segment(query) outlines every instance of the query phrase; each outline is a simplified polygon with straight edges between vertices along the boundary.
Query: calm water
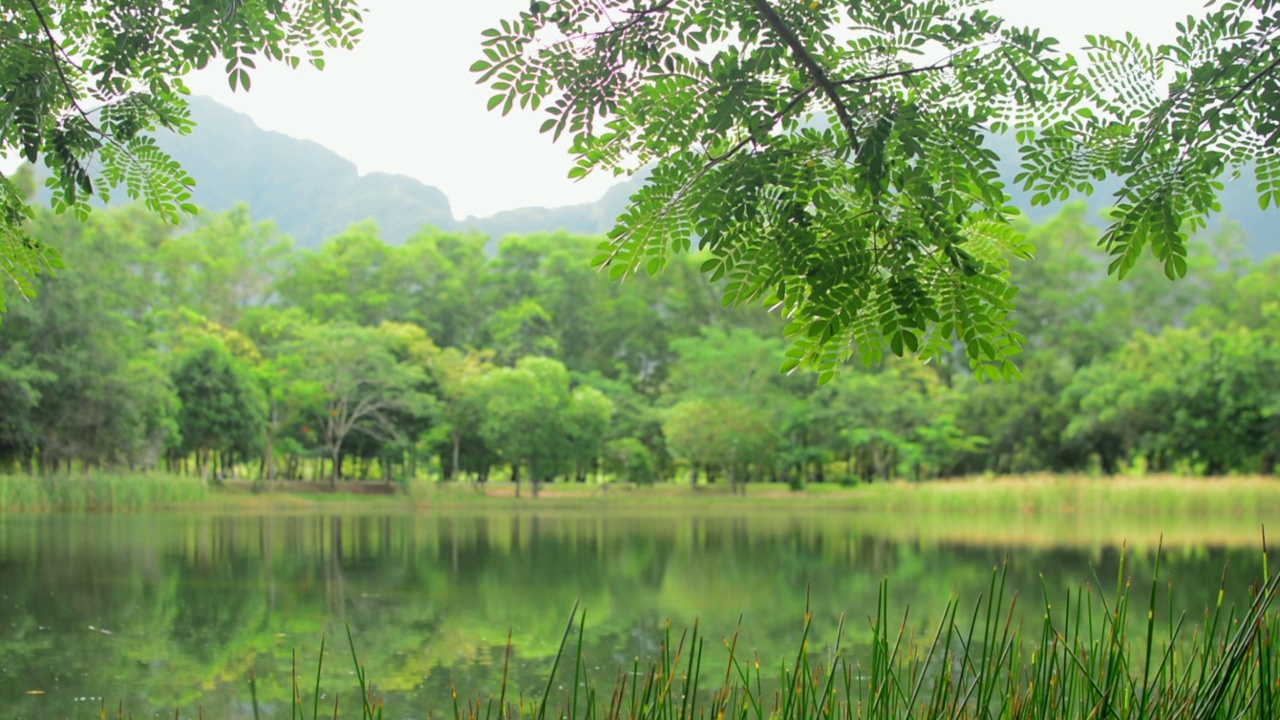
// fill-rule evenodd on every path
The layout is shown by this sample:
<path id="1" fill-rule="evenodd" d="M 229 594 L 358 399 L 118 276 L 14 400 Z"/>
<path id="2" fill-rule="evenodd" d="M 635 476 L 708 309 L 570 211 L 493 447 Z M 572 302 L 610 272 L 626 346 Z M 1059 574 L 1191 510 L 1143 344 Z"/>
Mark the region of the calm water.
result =
<path id="1" fill-rule="evenodd" d="M 1028 608 L 1041 597 L 1040 574 L 1059 596 L 1097 575 L 1114 588 L 1120 550 L 1102 541 L 1037 539 L 1031 546 L 997 533 L 999 545 L 940 540 L 923 531 L 914 538 L 909 517 L 884 524 L 845 514 L 701 515 L 678 511 L 638 514 L 611 512 L 546 514 L 232 517 L 202 515 L 0 516 L 0 708 L 4 717 L 91 717 L 104 697 L 113 710 L 120 701 L 138 717 L 161 716 L 249 717 L 247 674 L 254 670 L 269 717 L 286 717 L 291 653 L 296 649 L 302 674 L 312 683 L 321 634 L 328 633 L 323 687 L 354 701 L 356 695 L 343 624 L 349 624 L 369 674 L 388 696 L 387 717 L 425 717 L 429 708 L 446 711 L 451 681 L 464 698 L 496 687 L 510 631 L 513 685 L 527 694 L 538 692 L 575 599 L 587 608 L 586 655 L 600 684 L 609 684 L 617 666 L 654 658 L 668 620 L 677 631 L 699 621 L 712 649 L 744 618 L 741 645 L 774 664 L 795 652 L 808 592 L 819 646 L 831 640 L 840 613 L 848 613 L 848 652 L 860 653 L 881 580 L 888 577 L 895 614 L 910 606 L 911 625 L 926 634 L 954 588 L 967 606 L 987 589 L 993 568 L 1008 557 L 1010 584 Z M 1236 600 L 1262 571 L 1258 548 L 1188 544 L 1166 549 L 1161 575 L 1175 582 L 1174 603 L 1198 616 L 1213 598 L 1228 560 Z M 1150 583 L 1155 538 L 1141 537 L 1128 565 L 1135 583 Z"/>

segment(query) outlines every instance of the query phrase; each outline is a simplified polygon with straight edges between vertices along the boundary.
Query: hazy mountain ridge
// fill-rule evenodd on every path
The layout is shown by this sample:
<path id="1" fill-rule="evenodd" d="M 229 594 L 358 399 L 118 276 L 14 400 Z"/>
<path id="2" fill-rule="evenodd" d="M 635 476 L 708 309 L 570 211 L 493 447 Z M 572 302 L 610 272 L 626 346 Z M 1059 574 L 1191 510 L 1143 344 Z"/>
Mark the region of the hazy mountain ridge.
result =
<path id="1" fill-rule="evenodd" d="M 618 183 L 609 190 L 596 202 L 550 208 L 533 206 L 504 211 L 482 218 L 470 216 L 459 224 L 464 228 L 477 230 L 494 237 L 500 237 L 508 234 L 563 229 L 577 233 L 601 235 L 612 229 L 616 220 L 626 208 L 631 195 L 641 187 L 648 173 L 643 172 Z"/>
<path id="2" fill-rule="evenodd" d="M 163 133 L 157 140 L 197 181 L 194 202 L 215 212 L 246 202 L 255 218 L 272 220 L 301 247 L 313 247 L 348 228 L 351 224 L 372 218 L 388 242 L 399 243 L 424 226 L 478 231 L 494 236 L 561 229 L 576 233 L 601 234 L 608 230 L 641 180 L 634 179 L 610 190 L 599 202 L 553 208 L 531 207 L 501 212 L 489 217 L 456 220 L 445 192 L 407 176 L 375 172 L 360 175 L 355 164 L 317 143 L 262 129 L 249 117 L 203 96 L 189 100 L 196 129 L 189 137 Z"/>
<path id="3" fill-rule="evenodd" d="M 254 217 L 272 220 L 301 247 L 313 247 L 357 222 L 373 218 L 388 242 L 399 243 L 426 224 L 449 230 L 474 230 L 492 236 L 560 230 L 595 235 L 606 233 L 645 179 L 640 174 L 617 184 L 596 202 L 557 207 L 527 207 L 499 212 L 491 216 L 456 219 L 444 191 L 407 176 L 374 172 L 360 175 L 355 164 L 319 144 L 259 128 L 251 118 L 205 97 L 192 97 L 190 103 L 197 128 L 191 136 L 161 135 L 160 144 L 198 180 L 194 202 L 216 212 L 247 202 Z M 1279 214 L 1259 210 L 1250 173 L 1227 185 L 1221 199 L 1223 211 L 1209 223 L 1212 232 L 1223 218 L 1239 224 L 1248 238 L 1248 253 L 1255 258 L 1280 253 Z M 1007 191 L 1032 220 L 1042 220 L 1056 212 L 1057 206 L 1031 208 L 1030 195 L 1011 185 Z M 1114 186 L 1104 185 L 1086 200 L 1096 215 L 1109 205 Z M 1003 157 L 1015 157 L 1013 143 L 995 139 L 993 144 Z M 1017 173 L 1012 161 L 1003 173 L 1010 178 Z"/>
<path id="4" fill-rule="evenodd" d="M 407 177 L 379 173 L 359 174 L 356 165 L 319 144 L 259 128 L 252 119 L 205 97 L 193 97 L 189 103 L 197 128 L 189 137 L 162 133 L 158 141 L 197 181 L 194 202 L 213 211 L 222 211 L 240 202 L 247 203 L 255 217 L 272 220 L 301 246 L 313 246 L 366 218 L 375 218 L 387 238 L 403 239 L 426 223 L 452 228 L 455 220 L 445 193 Z"/>

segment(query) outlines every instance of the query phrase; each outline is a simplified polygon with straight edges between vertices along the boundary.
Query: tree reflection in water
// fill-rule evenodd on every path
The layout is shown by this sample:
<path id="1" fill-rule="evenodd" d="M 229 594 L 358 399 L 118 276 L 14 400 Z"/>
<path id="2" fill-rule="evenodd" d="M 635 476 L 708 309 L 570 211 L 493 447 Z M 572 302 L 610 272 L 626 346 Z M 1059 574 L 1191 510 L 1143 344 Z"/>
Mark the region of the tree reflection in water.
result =
<path id="1" fill-rule="evenodd" d="M 1072 589 L 1098 575 L 1110 591 L 1120 553 L 1110 538 L 1067 533 L 1063 543 L 1041 538 L 1025 543 L 975 527 L 973 534 L 938 535 L 938 521 L 822 513 L 742 515 L 667 510 L 464 514 L 224 516 L 184 515 L 0 516 L 0 704 L 17 716 L 84 716 L 96 709 L 99 697 L 134 710 L 219 716 L 239 713 L 247 699 L 245 679 L 252 668 L 265 707 L 287 707 L 291 653 L 313 668 L 321 635 L 328 632 L 323 686 L 347 694 L 354 687 L 343 625 L 350 624 L 370 677 L 388 697 L 388 708 L 423 712 L 448 701 L 450 681 L 470 697 L 498 686 L 509 629 L 512 637 L 512 692 L 539 690 L 574 601 L 587 609 L 586 656 L 603 678 L 636 659 L 653 659 L 668 619 L 677 630 L 699 620 L 708 639 L 730 635 L 742 616 L 741 643 L 767 661 L 793 655 L 808 594 L 814 614 L 814 650 L 832 641 L 840 614 L 847 613 L 846 648 L 856 656 L 865 646 L 880 579 L 890 578 L 891 602 L 910 611 L 911 626 L 926 635 L 954 589 L 966 607 L 987 589 L 993 568 L 1008 558 L 1010 590 L 1038 599 L 1042 572 L 1051 593 Z M 1162 575 L 1175 582 L 1175 606 L 1197 612 L 1214 599 L 1224 564 L 1230 563 L 1237 603 L 1261 569 L 1261 553 L 1247 540 L 1166 547 Z M 1131 536 L 1145 543 L 1127 561 L 1135 581 L 1151 577 L 1155 537 L 1142 525 Z M 704 667 L 716 667 L 717 643 L 709 642 Z"/>

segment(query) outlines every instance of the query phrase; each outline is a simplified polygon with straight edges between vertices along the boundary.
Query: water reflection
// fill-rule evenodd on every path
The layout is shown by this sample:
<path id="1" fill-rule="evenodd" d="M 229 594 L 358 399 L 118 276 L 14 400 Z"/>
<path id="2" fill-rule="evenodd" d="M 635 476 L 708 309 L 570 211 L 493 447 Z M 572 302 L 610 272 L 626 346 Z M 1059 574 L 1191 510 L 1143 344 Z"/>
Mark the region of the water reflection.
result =
<path id="1" fill-rule="evenodd" d="M 912 533 L 910 518 L 878 519 L 845 514 L 743 515 L 602 513 L 223 517 L 205 515 L 0 517 L 0 704 L 14 716 L 90 716 L 100 698 L 143 712 L 230 717 L 245 715 L 249 670 L 260 678 L 260 696 L 277 717 L 286 715 L 292 650 L 297 650 L 304 676 L 312 678 L 321 634 L 328 633 L 323 685 L 354 697 L 344 626 L 349 624 L 369 674 L 389 695 L 389 717 L 417 717 L 447 701 L 452 682 L 465 697 L 497 686 L 509 631 L 515 692 L 533 693 L 541 684 L 575 599 L 587 608 L 587 656 L 602 683 L 611 679 L 615 667 L 654 657 L 668 621 L 679 630 L 698 620 L 707 637 L 718 642 L 743 618 L 743 646 L 770 661 L 793 655 L 807 598 L 814 612 L 816 647 L 832 640 L 840 613 L 848 613 L 847 638 L 855 656 L 870 635 L 866 617 L 874 612 L 879 582 L 888 576 L 894 608 L 910 607 L 911 627 L 926 634 L 953 590 L 968 602 L 988 590 L 993 569 L 1008 558 L 1009 589 L 1032 604 L 1041 597 L 1041 574 L 1051 593 L 1064 593 L 1097 576 L 1110 589 L 1117 578 L 1120 549 L 1106 542 L 991 544 L 937 538 L 935 518 Z M 1200 612 L 1215 596 L 1224 565 L 1230 562 L 1237 600 L 1262 568 L 1258 549 L 1190 543 L 1167 549 L 1162 574 L 1176 582 L 1175 607 Z M 1128 569 L 1137 582 L 1150 582 L 1154 539 L 1144 537 L 1141 551 L 1131 552 Z"/>

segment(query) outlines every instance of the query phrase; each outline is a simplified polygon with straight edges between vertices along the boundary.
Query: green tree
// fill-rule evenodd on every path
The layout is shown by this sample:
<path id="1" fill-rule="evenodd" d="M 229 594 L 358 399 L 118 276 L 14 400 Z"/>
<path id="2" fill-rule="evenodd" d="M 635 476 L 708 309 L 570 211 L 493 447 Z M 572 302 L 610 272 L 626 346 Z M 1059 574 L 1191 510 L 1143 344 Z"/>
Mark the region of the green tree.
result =
<path id="1" fill-rule="evenodd" d="M 456 348 L 445 348 L 429 359 L 428 368 L 439 392 L 438 418 L 442 425 L 442 431 L 448 440 L 442 451 L 442 473 L 447 481 L 459 479 L 466 465 L 464 459 L 484 458 L 489 454 L 480 433 L 480 428 L 484 413 L 484 400 L 481 390 L 483 376 L 491 370 L 491 352 L 461 351 Z M 483 476 L 488 464 L 483 462 L 479 468 L 472 464 L 471 469 Z M 463 452 L 465 446 L 468 450 L 465 458 Z"/>
<path id="2" fill-rule="evenodd" d="M 179 450 L 185 454 L 195 453 L 198 473 L 202 476 L 213 473 L 220 464 L 224 472 L 239 459 L 247 459 L 260 453 L 265 420 L 265 404 L 261 389 L 246 366 L 235 358 L 219 340 L 208 338 L 193 347 L 184 350 L 176 362 L 171 378 L 181 405 L 176 418 L 182 441 Z"/>
<path id="3" fill-rule="evenodd" d="M 402 311 L 393 310 L 390 314 L 393 319 L 421 325 L 440 347 L 479 347 L 481 343 L 481 329 L 490 309 L 484 294 L 483 281 L 490 269 L 490 259 L 486 250 L 487 238 L 479 234 L 447 233 L 428 229 L 411 236 L 398 249 L 389 269 L 396 274 L 391 301 L 395 307 L 404 307 Z"/>
<path id="4" fill-rule="evenodd" d="M 638 439 L 632 436 L 608 442 L 605 450 L 604 461 L 605 469 L 619 479 L 639 485 L 651 485 L 658 480 L 657 466 L 648 447 Z"/>
<path id="5" fill-rule="evenodd" d="M 35 452 L 40 443 L 37 431 L 36 412 L 41 400 L 41 387 L 49 385 L 56 381 L 56 376 L 40 368 L 21 345 L 5 347 L 4 355 L 0 357 L 0 397 L 5 398 L 5 406 L 0 415 L 0 465 L 18 464 L 27 474 L 32 471 Z"/>
<path id="6" fill-rule="evenodd" d="M 691 484 L 695 483 L 700 467 L 710 476 L 713 472 L 727 478 L 735 492 L 748 480 L 753 468 L 758 471 L 771 466 L 776 447 L 777 433 L 771 415 L 763 409 L 731 397 L 717 398 L 695 398 L 679 402 L 664 413 L 663 429 L 667 445 L 673 455 L 689 464 Z"/>
<path id="7" fill-rule="evenodd" d="M 1280 135 L 1275 0 L 1223 3 L 1203 20 L 1188 20 L 1177 43 L 1152 49 L 1135 40 L 1092 39 L 1090 66 L 1055 52 L 1056 42 L 961 0 L 782 3 L 775 0 L 717 0 L 701 3 L 539 0 L 517 18 L 485 32 L 484 57 L 471 67 L 494 92 L 489 108 L 545 110 L 544 134 L 571 137 L 572 178 L 598 170 L 624 173 L 653 168 L 594 261 L 616 278 L 659 271 L 696 242 L 709 255 L 701 270 L 722 279 L 726 303 L 760 302 L 781 308 L 793 346 L 785 368 L 815 367 L 826 381 L 855 352 L 870 365 L 889 352 L 939 359 L 962 342 L 969 362 L 982 377 L 1013 376 L 1024 337 L 1014 328 L 1011 259 L 1030 259 L 1033 250 L 1014 226 L 990 134 L 1016 133 L 1023 171 L 1017 180 L 1040 204 L 1088 191 L 1109 174 L 1123 178 L 1113 222 L 1102 238 L 1112 272 L 1124 276 L 1149 247 L 1171 278 L 1187 273 L 1186 231 L 1198 229 L 1214 203 L 1221 173 L 1256 161 L 1262 204 L 1280 203 L 1280 157 L 1272 148 Z"/>
<path id="8" fill-rule="evenodd" d="M 571 448 L 570 461 L 577 481 L 584 482 L 588 472 L 597 468 L 605 448 L 605 441 L 609 432 L 614 411 L 613 403 L 600 391 L 588 386 L 578 386 L 573 390 L 568 407 L 564 412 L 564 428 Z"/>
<path id="9" fill-rule="evenodd" d="M 230 88 L 250 88 L 250 72 L 263 60 L 323 67 L 326 48 L 351 48 L 360 32 L 361 10 L 355 0 L 314 0 L 299 4 L 276 2 L 189 4 L 178 7 L 133 0 L 31 0 L 7 5 L 0 43 L 0 104 L 6 109 L 0 124 L 0 157 L 15 153 L 32 165 L 42 158 L 49 171 L 54 209 L 70 209 L 83 220 L 95 195 L 105 199 L 119 185 L 130 198 L 143 200 L 149 210 L 173 222 L 182 213 L 196 211 L 189 202 L 194 181 L 159 148 L 150 132 L 160 127 L 183 133 L 191 130 L 184 97 L 187 92 L 181 78 L 192 70 L 223 59 Z M 45 237 L 24 225 L 31 214 L 22 186 L 0 173 L 0 272 L 23 296 L 34 293 L 33 276 L 62 265 L 61 257 Z M 0 310 L 7 288 L 0 284 Z"/>
<path id="10" fill-rule="evenodd" d="M 826 432 L 838 435 L 831 445 L 835 450 L 834 455 L 843 459 L 849 476 L 869 480 L 904 476 L 916 479 L 943 476 L 953 472 L 965 455 L 984 445 L 987 440 L 963 425 L 958 418 L 958 398 L 955 390 L 946 386 L 934 368 L 913 361 L 893 360 L 877 370 L 850 372 L 815 392 L 815 402 L 831 420 Z"/>
<path id="11" fill-rule="evenodd" d="M 267 406 L 261 477 L 272 482 L 276 481 L 278 469 L 277 458 L 281 451 L 290 458 L 284 472 L 287 477 L 297 477 L 298 456 L 316 444 L 306 419 L 320 414 L 321 393 L 307 377 L 304 358 L 292 351 L 310 326 L 305 314 L 295 308 L 283 310 L 269 307 L 247 309 L 237 325 L 262 356 L 253 366 L 253 373 L 263 390 Z"/>
<path id="12" fill-rule="evenodd" d="M 797 439 L 785 420 L 796 404 L 812 390 L 812 376 L 807 374 L 779 375 L 776 370 L 783 357 L 782 343 L 776 338 L 766 338 L 746 328 L 704 328 L 699 336 L 674 339 L 670 345 L 677 358 L 670 371 L 666 396 L 675 404 L 665 415 L 662 428 L 672 455 L 691 463 L 691 477 L 696 477 L 698 466 L 726 477 L 735 484 L 746 482 L 752 473 L 772 476 L 780 441 Z M 786 449 L 791 464 L 800 459 L 797 447 Z M 708 427 L 695 427 L 704 421 Z"/>
<path id="13" fill-rule="evenodd" d="M 170 308 L 186 307 L 225 327 L 233 327 L 245 311 L 266 302 L 284 260 L 292 253 L 293 245 L 290 239 L 279 234 L 271 223 L 253 223 L 246 206 L 241 205 L 229 211 L 198 218 L 189 232 L 172 233 L 161 241 L 152 260 L 161 290 Z"/>
<path id="14" fill-rule="evenodd" d="M 535 498 L 540 484 L 567 473 L 589 453 L 598 458 L 612 412 L 612 404 L 599 392 L 590 388 L 571 389 L 569 373 L 562 363 L 550 358 L 524 357 L 512 368 L 498 368 L 481 377 L 485 411 L 481 424 L 481 434 L 485 441 L 511 467 L 518 488 L 520 468 L 527 469 Z"/>
<path id="15" fill-rule="evenodd" d="M 341 476 L 344 444 L 351 433 L 361 433 L 383 442 L 401 440 L 402 429 L 394 421 L 399 414 L 418 415 L 430 412 L 428 397 L 421 392 L 424 370 L 420 365 L 399 361 L 393 351 L 391 333 L 381 328 L 334 324 L 301 328 L 297 339 L 287 348 L 286 353 L 301 358 L 297 369 L 302 375 L 297 379 L 309 385 L 314 399 L 309 405 L 312 410 L 311 422 L 315 425 L 329 459 L 331 483 L 335 485 Z"/>
<path id="16" fill-rule="evenodd" d="M 522 357 L 555 355 L 559 349 L 553 330 L 554 322 L 552 317 L 536 300 L 527 299 L 515 305 L 498 311 L 491 317 L 489 324 L 489 334 L 500 361 L 512 364 Z"/>
<path id="17" fill-rule="evenodd" d="M 1103 359 L 1076 375 L 1066 394 L 1076 409 L 1065 433 L 1068 438 L 1094 444 L 1104 471 L 1115 471 L 1122 462 L 1141 462 L 1142 466 L 1155 471 L 1182 470 L 1218 475 L 1232 470 L 1247 471 L 1272 470 L 1277 453 L 1275 416 L 1280 396 L 1280 351 L 1264 334 L 1240 327 L 1210 330 L 1168 328 L 1158 335 L 1140 334 L 1109 358 Z"/>
<path id="18" fill-rule="evenodd" d="M 274 285 L 285 303 L 302 308 L 314 319 L 321 322 L 344 322 L 362 325 L 374 325 L 392 318 L 389 313 L 396 290 L 385 281 L 384 272 L 394 251 L 380 237 L 376 226 L 371 220 L 353 225 L 341 234 L 326 241 L 319 249 L 293 255 L 286 271 Z"/>
<path id="19" fill-rule="evenodd" d="M 59 290 L 15 307 L 0 332 L 0 357 L 23 375 L 26 390 L 38 393 L 39 401 L 19 423 L 34 429 L 40 469 L 47 472 L 76 467 L 154 467 L 178 432 L 174 418 L 178 403 L 157 349 L 146 334 L 148 315 L 158 302 L 147 263 L 150 251 L 167 230 L 159 220 L 136 209 L 97 214 L 85 222 L 41 212 L 33 225 L 33 231 L 58 237 L 76 266 L 59 279 L 39 278 L 42 288 L 59 282 Z M 0 403 L 0 416 L 21 410 L 23 402 Z"/>

